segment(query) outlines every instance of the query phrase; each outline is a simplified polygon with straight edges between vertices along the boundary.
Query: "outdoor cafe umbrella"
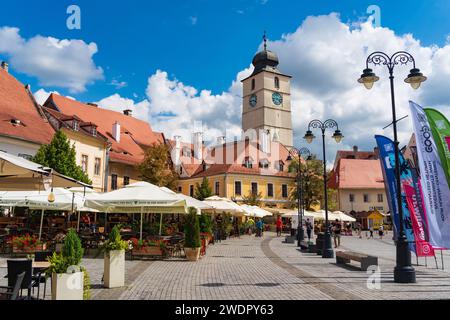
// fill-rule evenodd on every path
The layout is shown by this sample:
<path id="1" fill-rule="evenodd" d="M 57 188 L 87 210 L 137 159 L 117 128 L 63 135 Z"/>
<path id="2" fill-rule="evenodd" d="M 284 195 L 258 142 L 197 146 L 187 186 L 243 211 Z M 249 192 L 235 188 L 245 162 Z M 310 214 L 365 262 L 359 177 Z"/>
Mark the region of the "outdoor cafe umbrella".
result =
<path id="1" fill-rule="evenodd" d="M 165 191 L 155 185 L 145 182 L 138 182 L 133 184 L 128 185 L 124 188 L 103 194 L 93 195 L 87 194 L 86 199 L 85 206 L 107 213 L 135 213 L 140 212 L 141 219 L 140 224 L 140 239 L 142 240 L 143 217 L 144 209 L 146 213 L 152 213 L 187 214 L 187 209 L 186 200 L 180 200 L 180 198 Z"/>
<path id="2" fill-rule="evenodd" d="M 274 215 L 272 213 L 257 206 L 253 206 L 247 205 L 246 206 L 245 204 L 240 206 L 246 211 L 246 216 L 250 216 L 255 217 L 262 218 L 266 216 L 270 216 Z"/>
<path id="3" fill-rule="evenodd" d="M 45 210 L 62 211 L 72 211 L 83 207 L 84 200 L 82 196 L 75 194 L 64 188 L 54 188 L 53 191 L 49 190 L 37 191 L 10 191 L 0 194 L 0 206 L 7 207 L 27 207 L 31 209 L 41 210 L 41 214 L 39 232 L 39 239 L 41 239 L 43 222 L 44 212 Z M 54 196 L 54 201 L 50 202 L 48 197 L 52 192 Z"/>
<path id="4" fill-rule="evenodd" d="M 243 208 L 234 202 L 226 198 L 222 198 L 217 196 L 211 196 L 213 197 L 206 198 L 203 202 L 210 206 L 216 211 L 227 213 L 231 214 L 235 216 L 243 216 L 245 213 L 244 208 Z"/>
<path id="5" fill-rule="evenodd" d="M 22 158 L 0 151 L 0 190 L 6 191 L 41 190 L 45 190 L 58 187 L 74 187 L 76 186 L 91 187 L 90 185 L 84 183 L 63 175 L 52 169 Z"/>
<path id="6" fill-rule="evenodd" d="M 330 214 L 330 218 L 331 220 L 335 220 L 338 219 L 339 221 L 350 222 L 356 222 L 356 219 L 340 211 L 335 211 Z"/>

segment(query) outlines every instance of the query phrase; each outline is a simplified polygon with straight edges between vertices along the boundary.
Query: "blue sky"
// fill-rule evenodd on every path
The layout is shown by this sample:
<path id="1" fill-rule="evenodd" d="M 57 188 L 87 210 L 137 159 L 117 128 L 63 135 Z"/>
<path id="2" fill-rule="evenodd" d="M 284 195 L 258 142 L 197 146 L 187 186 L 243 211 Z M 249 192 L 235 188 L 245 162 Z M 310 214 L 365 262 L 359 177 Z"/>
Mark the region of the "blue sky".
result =
<path id="1" fill-rule="evenodd" d="M 444 0 L 434 1 L 384 1 L 344 0 L 340 1 L 246 0 L 216 1 L 211 0 L 145 1 L 138 0 L 118 1 L 58 1 L 28 1 L 24 6 L 12 1 L 2 3 L 2 12 L 9 12 L 0 17 L 0 26 L 18 27 L 22 37 L 29 38 L 38 34 L 63 39 L 81 39 L 88 43 L 95 42 L 99 51 L 93 58 L 96 64 L 103 68 L 105 79 L 88 86 L 87 92 L 71 95 L 82 100 L 98 100 L 117 91 L 123 96 L 132 98 L 134 93 L 143 98 L 148 76 L 158 69 L 164 70 L 174 77 L 197 88 L 205 88 L 217 93 L 228 89 L 237 72 L 248 66 L 260 43 L 263 30 L 267 30 L 270 39 L 278 39 L 285 33 L 294 32 L 307 16 L 339 12 L 343 21 L 356 21 L 361 17 L 367 16 L 366 9 L 371 4 L 380 5 L 382 25 L 394 30 L 397 34 L 411 33 L 425 45 L 435 44 L 442 45 L 450 29 L 450 20 L 447 16 L 450 8 L 450 3 Z M 68 30 L 65 23 L 67 18 L 66 9 L 72 3 L 81 7 L 82 30 Z M 127 87 L 118 90 L 108 83 L 114 80 L 128 83 Z M 40 87 L 34 77 L 20 76 L 21 80 L 32 84 L 33 88 Z M 65 89 L 46 87 L 65 94 L 69 94 Z"/>

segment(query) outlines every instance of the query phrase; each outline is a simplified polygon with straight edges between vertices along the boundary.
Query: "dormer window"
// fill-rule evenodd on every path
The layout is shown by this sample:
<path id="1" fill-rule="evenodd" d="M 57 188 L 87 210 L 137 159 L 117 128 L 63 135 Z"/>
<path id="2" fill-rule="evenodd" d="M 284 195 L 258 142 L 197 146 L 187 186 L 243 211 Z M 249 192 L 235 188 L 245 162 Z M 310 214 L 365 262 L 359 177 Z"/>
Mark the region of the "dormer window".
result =
<path id="1" fill-rule="evenodd" d="M 187 157 L 191 157 L 192 155 L 191 149 L 186 147 L 185 146 L 182 150 L 182 156 Z"/>
<path id="2" fill-rule="evenodd" d="M 92 134 L 95 138 L 97 135 L 97 128 L 96 127 L 92 127 Z"/>
<path id="3" fill-rule="evenodd" d="M 269 167 L 269 161 L 267 159 L 264 159 L 260 160 L 259 164 L 259 168 L 268 169 Z"/>
<path id="4" fill-rule="evenodd" d="M 11 124 L 16 125 L 21 125 L 21 121 L 18 119 L 12 119 L 10 120 Z"/>
<path id="5" fill-rule="evenodd" d="M 246 157 L 244 161 L 243 166 L 250 169 L 253 168 L 253 161 L 250 157 Z"/>
<path id="6" fill-rule="evenodd" d="M 284 170 L 284 162 L 280 160 L 281 161 L 276 162 L 275 165 L 275 169 L 281 172 L 285 171 Z"/>
<path id="7" fill-rule="evenodd" d="M 73 120 L 73 130 L 75 131 L 79 131 L 79 122 L 77 120 Z"/>

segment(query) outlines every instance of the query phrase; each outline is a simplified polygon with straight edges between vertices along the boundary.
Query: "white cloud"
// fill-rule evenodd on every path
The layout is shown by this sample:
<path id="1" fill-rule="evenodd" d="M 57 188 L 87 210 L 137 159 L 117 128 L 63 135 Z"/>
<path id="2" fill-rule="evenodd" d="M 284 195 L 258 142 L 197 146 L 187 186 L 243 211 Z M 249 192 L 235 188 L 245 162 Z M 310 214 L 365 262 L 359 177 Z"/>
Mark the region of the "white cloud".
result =
<path id="1" fill-rule="evenodd" d="M 114 79 L 108 84 L 113 86 L 118 90 L 128 86 L 128 83 L 124 81 L 120 81 L 116 79 Z"/>
<path id="2" fill-rule="evenodd" d="M 450 78 L 450 46 L 424 46 L 410 34 L 398 35 L 388 28 L 374 28 L 370 21 L 354 26 L 342 22 L 336 13 L 324 16 L 308 17 L 294 33 L 284 34 L 280 40 L 269 42 L 268 48 L 278 54 L 280 61 L 279 70 L 293 76 L 291 85 L 292 103 L 292 115 L 296 146 L 307 146 L 302 138 L 311 119 L 325 120 L 331 118 L 336 120 L 345 137 L 343 143 L 338 145 L 330 138 L 333 132 L 327 132 L 327 160 L 333 162 L 337 149 L 350 149 L 355 144 L 362 150 L 371 150 L 375 145 L 374 134 L 383 134 L 392 138 L 392 129 L 381 130 L 391 122 L 391 106 L 388 75 L 385 67 L 372 67 L 381 79 L 370 92 L 356 82 L 365 66 L 367 55 L 378 50 L 393 53 L 399 50 L 406 50 L 415 57 L 417 66 L 429 78 L 417 92 L 403 82 L 412 66 L 397 66 L 395 71 L 397 112 L 398 118 L 409 114 L 408 100 L 413 100 L 425 106 L 438 108 L 448 117 L 450 112 L 450 91 L 446 88 Z M 135 113 L 142 119 L 147 119 L 155 130 L 164 132 L 169 139 L 178 134 L 189 142 L 195 121 L 202 121 L 206 140 L 213 140 L 227 131 L 239 136 L 241 130 L 242 90 L 240 80 L 250 74 L 252 66 L 239 72 L 227 91 L 214 95 L 209 90 L 200 90 L 168 76 L 167 72 L 159 70 L 148 78 L 147 99 L 136 104 L 133 100 L 121 97 L 117 94 L 102 100 L 98 104 L 121 111 L 125 108 L 138 109 Z M 412 132 L 411 120 L 407 118 L 399 123 L 399 137 L 402 144 L 406 144 Z M 321 158 L 321 138 L 308 147 Z M 314 134 L 320 138 L 320 132 Z"/>
<path id="3" fill-rule="evenodd" d="M 54 91 L 48 92 L 42 88 L 38 90 L 33 94 L 35 99 L 38 103 L 38 104 L 42 105 L 44 104 L 51 93 L 60 94 L 56 91 Z"/>
<path id="4" fill-rule="evenodd" d="M 103 78 L 103 71 L 101 67 L 97 67 L 93 61 L 93 57 L 98 51 L 96 44 L 92 42 L 88 44 L 81 40 L 58 39 L 51 37 L 45 37 L 38 35 L 28 39 L 21 37 L 19 29 L 10 27 L 0 27 L 0 54 L 4 54 L 8 57 L 11 67 L 17 71 L 38 78 L 40 85 L 48 87 L 51 86 L 66 88 L 72 93 L 76 93 L 85 91 L 87 85 Z"/>
<path id="5" fill-rule="evenodd" d="M 148 121 L 149 115 L 149 104 L 148 100 L 144 100 L 140 102 L 136 103 L 131 99 L 121 97 L 120 95 L 116 93 L 95 103 L 101 107 L 107 109 L 113 110 L 118 112 L 122 112 L 127 109 L 132 110 L 133 116 L 139 119 L 143 120 Z"/>

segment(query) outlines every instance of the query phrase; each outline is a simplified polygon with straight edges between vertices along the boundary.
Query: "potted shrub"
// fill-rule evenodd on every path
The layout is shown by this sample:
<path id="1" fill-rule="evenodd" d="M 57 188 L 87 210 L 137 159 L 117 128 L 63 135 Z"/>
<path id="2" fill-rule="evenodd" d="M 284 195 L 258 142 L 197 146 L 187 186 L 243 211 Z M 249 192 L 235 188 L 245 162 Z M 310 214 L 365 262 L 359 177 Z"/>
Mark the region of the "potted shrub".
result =
<path id="1" fill-rule="evenodd" d="M 83 254 L 83 249 L 80 240 L 75 231 L 71 229 L 67 234 L 61 253 L 54 252 L 53 256 L 49 257 L 50 266 L 47 272 L 52 276 L 52 300 L 84 300 L 85 276 L 85 269 L 80 266 L 80 264 Z"/>
<path id="2" fill-rule="evenodd" d="M 200 229 L 201 235 L 205 237 L 206 241 L 206 247 L 212 239 L 212 224 L 211 217 L 208 215 L 204 213 L 203 212 L 199 218 Z"/>
<path id="3" fill-rule="evenodd" d="M 125 252 L 128 248 L 128 242 L 121 239 L 120 232 L 118 226 L 114 226 L 111 232 L 107 241 L 103 245 L 101 249 L 104 251 L 104 287 L 109 288 L 121 287 L 125 285 Z"/>
<path id="4" fill-rule="evenodd" d="M 201 243 L 200 238 L 200 231 L 199 220 L 197 214 L 197 209 L 190 207 L 189 212 L 185 220 L 185 236 L 184 249 L 186 257 L 189 261 L 197 261 L 200 256 Z"/>
<path id="5" fill-rule="evenodd" d="M 37 251 L 44 251 L 46 248 L 46 244 L 42 242 L 35 236 L 31 236 L 27 234 L 23 236 L 17 236 L 12 238 L 13 252 L 14 253 L 31 254 Z"/>

